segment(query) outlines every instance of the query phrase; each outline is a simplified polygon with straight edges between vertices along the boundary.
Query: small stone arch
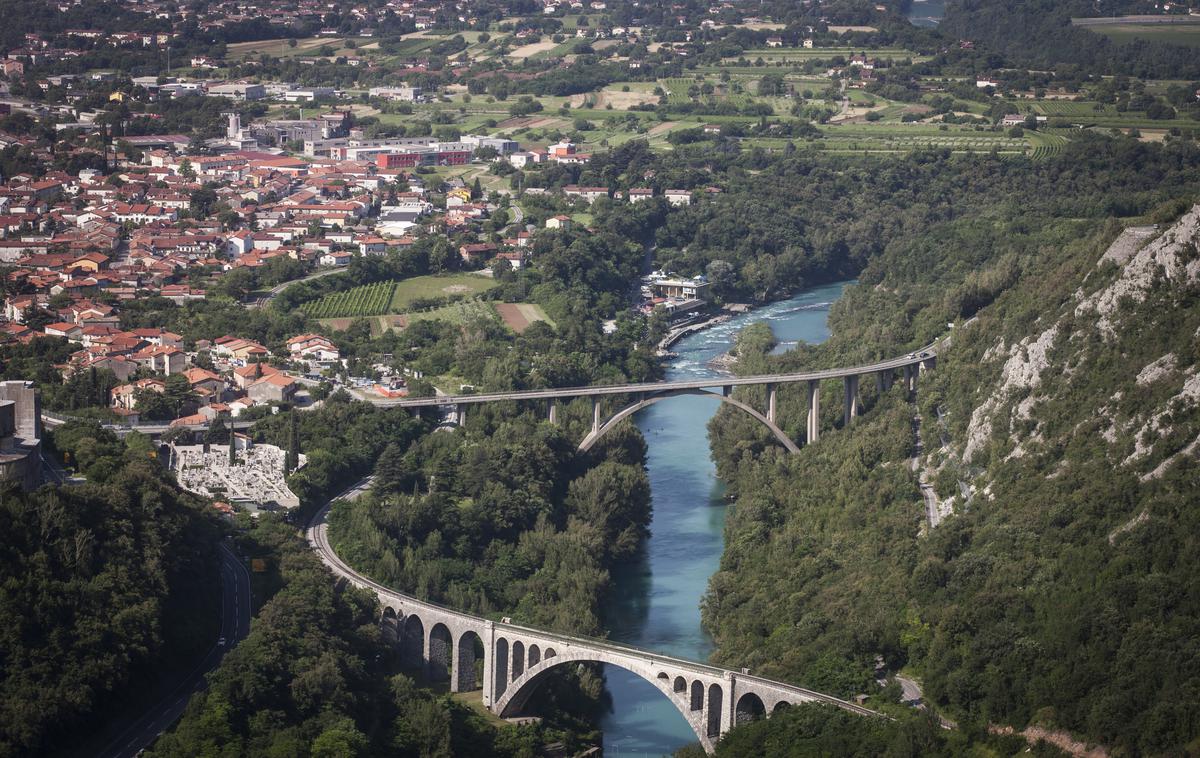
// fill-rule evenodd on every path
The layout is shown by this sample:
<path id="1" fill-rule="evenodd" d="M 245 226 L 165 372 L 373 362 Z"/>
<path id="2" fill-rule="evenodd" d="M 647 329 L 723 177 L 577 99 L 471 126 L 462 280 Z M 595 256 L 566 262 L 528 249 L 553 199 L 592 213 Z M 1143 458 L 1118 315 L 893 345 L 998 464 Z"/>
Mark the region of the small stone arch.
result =
<path id="1" fill-rule="evenodd" d="M 512 660 L 512 679 L 514 680 L 523 674 L 525 669 L 525 651 L 524 644 L 519 640 L 513 642 L 511 650 Z"/>
<path id="2" fill-rule="evenodd" d="M 556 651 L 552 648 L 547 648 L 545 652 L 544 657 L 546 659 L 552 658 L 556 656 Z"/>
<path id="3" fill-rule="evenodd" d="M 673 692 L 678 693 L 686 693 L 688 688 L 687 680 L 681 676 L 676 676 L 673 683 Z"/>
<path id="4" fill-rule="evenodd" d="M 670 679 L 669 675 L 665 672 L 660 672 L 657 674 L 657 678 L 664 681 L 669 681 Z"/>
<path id="5" fill-rule="evenodd" d="M 424 656 L 425 629 L 421 619 L 416 614 L 409 614 L 403 621 L 403 632 L 401 644 L 401 656 L 404 664 L 413 667 L 418 667 L 423 664 Z"/>
<path id="6" fill-rule="evenodd" d="M 477 661 L 483 659 L 483 647 L 481 638 L 473 631 L 468 630 L 459 637 L 456 650 L 457 656 L 457 675 L 456 679 L 457 691 L 464 692 L 474 690 L 479 680 L 476 670 Z"/>
<path id="7" fill-rule="evenodd" d="M 531 667 L 538 665 L 541 660 L 541 650 L 537 644 L 531 644 L 527 649 L 528 666 Z"/>
<path id="8" fill-rule="evenodd" d="M 723 693 L 720 685 L 714 683 L 709 686 L 708 691 L 707 718 L 707 736 L 714 739 L 720 735 L 722 710 Z"/>
<path id="9" fill-rule="evenodd" d="M 669 391 L 643 398 L 620 410 L 598 428 L 590 432 L 579 445 L 578 452 L 587 453 L 599 440 L 625 419 L 639 411 L 664 399 L 682 395 L 695 395 L 713 398 L 736 407 L 750 415 L 768 428 L 774 436 L 789 452 L 799 453 L 799 446 L 784 433 L 775 422 L 746 403 L 722 393 L 708 392 L 702 389 L 684 389 Z"/>
<path id="10" fill-rule="evenodd" d="M 450 676 L 453 647 L 453 637 L 448 628 L 442 623 L 436 623 L 430 631 L 429 646 L 428 675 L 431 681 L 436 682 L 446 681 Z"/>
<path id="11" fill-rule="evenodd" d="M 695 711 L 702 710 L 704 705 L 704 686 L 702 682 L 698 680 L 694 680 L 691 685 L 690 692 L 690 710 Z"/>
<path id="12" fill-rule="evenodd" d="M 766 714 L 766 710 L 762 700 L 756 693 L 745 693 L 738 699 L 735 710 L 735 725 L 740 725 L 764 718 Z"/>
<path id="13" fill-rule="evenodd" d="M 498 699 L 507 690 L 508 681 L 509 643 L 504 637 L 496 639 L 495 648 L 493 677 L 494 685 L 494 699 Z"/>
<path id="14" fill-rule="evenodd" d="M 380 621 L 381 632 L 385 641 L 395 644 L 399 641 L 400 635 L 399 619 L 396 610 L 388 605 L 383 610 Z"/>
<path id="15" fill-rule="evenodd" d="M 771 714 L 776 715 L 782 712 L 791 707 L 793 707 L 791 703 L 785 700 L 780 700 L 782 701 L 777 702 L 772 709 Z"/>

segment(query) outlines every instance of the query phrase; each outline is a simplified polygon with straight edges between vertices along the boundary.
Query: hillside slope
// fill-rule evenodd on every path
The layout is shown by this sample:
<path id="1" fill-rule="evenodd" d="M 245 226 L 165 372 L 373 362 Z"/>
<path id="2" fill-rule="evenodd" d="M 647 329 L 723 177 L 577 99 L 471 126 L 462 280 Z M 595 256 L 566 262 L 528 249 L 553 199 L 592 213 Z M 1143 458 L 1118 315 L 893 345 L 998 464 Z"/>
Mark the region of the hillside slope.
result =
<path id="1" fill-rule="evenodd" d="M 727 525 L 727 551 L 706 602 L 705 621 L 717 637 L 719 661 L 848 693 L 873 690 L 871 667 L 876 655 L 923 678 L 927 697 L 966 726 L 1042 724 L 1130 754 L 1176 751 L 1200 737 L 1200 562 L 1197 455 L 1200 450 L 1200 252 L 1200 205 L 1165 229 L 1104 227 L 1084 237 L 996 267 L 1009 268 L 994 300 L 957 325 L 935 371 L 922 376 L 916 408 L 895 388 L 882 396 L 866 387 L 867 414 L 849 430 L 834 431 L 796 457 L 767 452 L 754 458 L 730 441 L 746 430 L 724 420 L 711 428 L 719 465 L 740 497 Z M 835 329 L 861 338 L 863 323 L 886 318 L 905 290 L 885 275 L 871 287 L 859 287 L 835 315 Z M 912 419 L 923 418 L 924 468 L 953 513 L 931 530 L 908 459 L 913 450 Z M 803 423 L 798 399 L 783 398 L 784 424 L 792 429 Z M 793 360 L 819 360 L 857 350 L 834 339 L 825 357 L 818 351 Z M 826 429 L 842 414 L 832 384 L 826 391 Z"/>

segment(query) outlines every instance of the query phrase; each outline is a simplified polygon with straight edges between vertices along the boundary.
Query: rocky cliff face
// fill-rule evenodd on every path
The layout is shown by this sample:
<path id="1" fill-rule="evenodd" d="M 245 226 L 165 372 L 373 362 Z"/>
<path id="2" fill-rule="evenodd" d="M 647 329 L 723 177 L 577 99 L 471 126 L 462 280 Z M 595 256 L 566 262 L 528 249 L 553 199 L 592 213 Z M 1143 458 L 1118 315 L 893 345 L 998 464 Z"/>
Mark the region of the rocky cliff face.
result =
<path id="1" fill-rule="evenodd" d="M 1200 280 L 1200 204 L 1168 228 L 1140 227 L 1125 229 L 1073 287 L 1068 277 L 1049 284 L 1072 289 L 1054 308 L 1041 315 L 1030 334 L 1009 342 L 994 318 L 983 317 L 964 327 L 961 341 L 986 346 L 977 363 L 996 379 L 972 407 L 957 453 L 965 478 L 975 471 L 1038 451 L 1045 456 L 1083 435 L 1094 440 L 1110 465 L 1135 470 L 1143 482 L 1161 476 L 1170 466 L 1195 460 L 1200 447 L 1200 429 L 1188 422 L 1200 401 L 1200 369 L 1195 344 L 1200 335 L 1200 317 L 1195 300 Z M 1103 396 L 1080 397 L 1076 403 L 1063 403 L 1085 386 L 1106 388 Z"/>

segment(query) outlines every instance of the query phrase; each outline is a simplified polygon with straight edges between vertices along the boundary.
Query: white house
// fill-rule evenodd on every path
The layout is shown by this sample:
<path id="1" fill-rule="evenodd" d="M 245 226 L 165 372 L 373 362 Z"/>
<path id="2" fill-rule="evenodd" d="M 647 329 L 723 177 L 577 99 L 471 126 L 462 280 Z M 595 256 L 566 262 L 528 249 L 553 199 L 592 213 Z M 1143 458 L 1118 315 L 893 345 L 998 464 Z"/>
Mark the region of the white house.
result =
<path id="1" fill-rule="evenodd" d="M 691 191 L 680 189 L 669 189 L 664 192 L 664 197 L 673 205 L 690 205 L 691 201 Z"/>
<path id="2" fill-rule="evenodd" d="M 324 266 L 344 266 L 349 265 L 353 257 L 350 253 L 343 251 L 327 252 L 318 258 L 319 265 Z"/>

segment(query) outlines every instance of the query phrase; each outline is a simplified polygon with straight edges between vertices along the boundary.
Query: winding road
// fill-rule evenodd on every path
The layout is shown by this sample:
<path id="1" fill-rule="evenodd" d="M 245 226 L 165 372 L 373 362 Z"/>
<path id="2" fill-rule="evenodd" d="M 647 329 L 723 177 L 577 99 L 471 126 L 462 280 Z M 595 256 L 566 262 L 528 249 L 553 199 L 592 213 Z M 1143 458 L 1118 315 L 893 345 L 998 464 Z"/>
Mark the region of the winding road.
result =
<path id="1" fill-rule="evenodd" d="M 244 304 L 249 308 L 259 308 L 264 307 L 274 298 L 291 285 L 310 281 L 337 273 L 344 272 L 346 268 L 328 268 L 319 270 L 304 277 L 287 281 L 273 287 L 254 300 Z"/>

